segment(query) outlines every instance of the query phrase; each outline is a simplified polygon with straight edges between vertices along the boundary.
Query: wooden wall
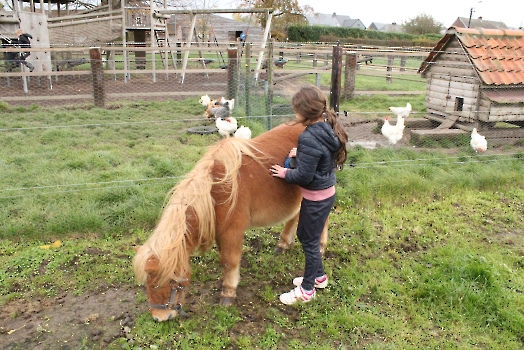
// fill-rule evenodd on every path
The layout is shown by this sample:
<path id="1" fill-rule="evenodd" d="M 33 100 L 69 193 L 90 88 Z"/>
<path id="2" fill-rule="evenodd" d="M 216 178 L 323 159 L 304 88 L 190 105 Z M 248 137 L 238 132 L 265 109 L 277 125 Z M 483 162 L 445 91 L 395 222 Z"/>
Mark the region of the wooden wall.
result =
<path id="1" fill-rule="evenodd" d="M 467 54 L 460 44 L 457 38 L 451 40 L 428 69 L 424 76 L 428 79 L 426 98 L 426 106 L 429 113 L 443 116 L 458 115 L 460 121 L 471 122 L 524 121 L 524 105 L 516 103 L 498 103 L 490 100 L 481 93 L 482 83 L 475 69 L 469 61 Z M 456 111 L 457 98 L 462 98 L 462 111 Z"/>
<path id="2" fill-rule="evenodd" d="M 25 11 L 19 11 L 20 27 L 25 33 L 31 34 L 33 38 L 30 41 L 33 48 L 50 48 L 48 26 L 46 14 L 42 13 L 29 12 Z M 26 60 L 32 64 L 35 68 L 35 72 L 41 72 L 52 71 L 50 51 L 36 51 L 31 51 L 31 55 Z"/>
<path id="3" fill-rule="evenodd" d="M 457 39 L 450 40 L 450 42 L 437 57 L 436 61 L 432 63 L 425 75 L 428 80 L 426 99 L 426 105 L 428 112 L 442 115 L 459 114 L 463 120 L 477 119 L 477 117 L 480 81 L 474 69 L 468 59 L 466 53 L 459 44 Z M 462 112 L 455 111 L 458 97 L 463 99 Z"/>

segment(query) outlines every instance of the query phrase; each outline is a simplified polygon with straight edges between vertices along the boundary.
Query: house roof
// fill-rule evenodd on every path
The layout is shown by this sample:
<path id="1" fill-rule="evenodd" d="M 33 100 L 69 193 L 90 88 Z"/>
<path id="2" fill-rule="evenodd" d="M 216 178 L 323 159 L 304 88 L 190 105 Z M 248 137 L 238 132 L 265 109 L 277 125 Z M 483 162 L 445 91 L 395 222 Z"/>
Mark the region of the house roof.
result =
<path id="1" fill-rule="evenodd" d="M 337 15 L 336 13 L 328 14 L 317 13 L 313 16 L 307 16 L 306 18 L 310 25 L 314 25 L 331 26 L 352 28 L 353 27 L 365 27 L 359 19 L 352 19 L 348 16 L 344 15 Z"/>
<path id="2" fill-rule="evenodd" d="M 469 28 L 450 27 L 442 38 L 421 65 L 418 72 L 423 73 L 437 60 L 443 49 L 453 38 L 457 38 L 482 82 L 486 85 L 493 86 L 515 86 L 524 87 L 524 30 Z"/>
<path id="3" fill-rule="evenodd" d="M 403 30 L 402 25 L 399 25 L 395 23 L 385 23 L 373 22 L 368 28 L 368 29 L 386 32 L 402 32 Z"/>
<path id="4" fill-rule="evenodd" d="M 452 26 L 456 27 L 460 27 L 467 28 L 469 23 L 469 28 L 473 28 L 494 29 L 508 29 L 507 25 L 503 22 L 497 21 L 484 20 L 481 18 L 476 19 L 472 18 L 470 23 L 470 19 L 466 17 L 458 17 L 452 25 Z"/>
<path id="5" fill-rule="evenodd" d="M 313 16 L 307 16 L 307 19 L 310 25 L 314 25 L 333 26 L 341 26 L 341 24 L 337 18 L 335 17 L 338 15 L 326 14 L 317 13 Z"/>

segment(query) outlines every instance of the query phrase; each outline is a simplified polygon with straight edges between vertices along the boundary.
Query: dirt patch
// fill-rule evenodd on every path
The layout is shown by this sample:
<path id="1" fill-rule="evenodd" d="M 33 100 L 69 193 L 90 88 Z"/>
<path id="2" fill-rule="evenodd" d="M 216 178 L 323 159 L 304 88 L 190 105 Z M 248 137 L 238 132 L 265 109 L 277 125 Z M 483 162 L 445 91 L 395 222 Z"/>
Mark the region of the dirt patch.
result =
<path id="1" fill-rule="evenodd" d="M 0 332 L 2 336 L 2 349 L 31 349 L 36 350 L 59 349 L 78 349 L 85 343 L 99 343 L 101 347 L 106 346 L 118 338 L 125 337 L 127 332 L 134 324 L 135 317 L 147 311 L 147 302 L 136 303 L 136 295 L 141 292 L 139 287 L 123 287 L 121 288 L 110 288 L 103 292 L 87 293 L 81 296 L 65 294 L 55 298 L 49 298 L 29 300 L 16 300 L 4 305 L 0 314 Z"/>

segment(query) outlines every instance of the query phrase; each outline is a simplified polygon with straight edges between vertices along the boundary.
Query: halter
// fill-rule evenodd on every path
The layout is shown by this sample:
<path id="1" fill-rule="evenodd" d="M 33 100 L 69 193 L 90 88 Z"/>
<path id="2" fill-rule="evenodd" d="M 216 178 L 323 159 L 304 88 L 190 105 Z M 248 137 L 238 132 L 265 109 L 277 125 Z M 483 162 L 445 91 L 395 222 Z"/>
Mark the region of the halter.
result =
<path id="1" fill-rule="evenodd" d="M 174 280 L 170 280 L 171 291 L 169 301 L 165 304 L 156 304 L 149 302 L 150 307 L 155 309 L 170 310 L 176 310 L 181 317 L 190 317 L 182 308 L 182 304 L 179 302 L 175 303 L 175 299 L 178 291 L 183 291 L 184 287 Z M 155 289 L 160 287 L 156 286 Z"/>

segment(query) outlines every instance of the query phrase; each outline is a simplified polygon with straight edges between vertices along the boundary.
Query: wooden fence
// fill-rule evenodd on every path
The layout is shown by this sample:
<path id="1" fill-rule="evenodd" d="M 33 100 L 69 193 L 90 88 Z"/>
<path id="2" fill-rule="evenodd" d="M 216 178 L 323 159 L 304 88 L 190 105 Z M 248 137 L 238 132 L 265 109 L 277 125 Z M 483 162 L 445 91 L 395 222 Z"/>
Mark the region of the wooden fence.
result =
<path id="1" fill-rule="evenodd" d="M 261 56 L 259 46 L 255 44 L 237 42 L 185 47 L 184 43 L 174 48 L 145 47 L 132 44 L 126 47 L 104 46 L 97 48 L 70 47 L 18 49 L 19 51 L 44 52 L 50 56 L 51 67 L 41 67 L 35 61 L 35 71 L 29 72 L 22 66 L 11 73 L 3 69 L 0 73 L 0 99 L 11 104 L 32 103 L 40 104 L 72 102 L 93 103 L 98 106 L 105 106 L 106 102 L 122 99 L 151 98 L 182 98 L 207 93 L 211 95 L 226 95 L 231 99 L 241 88 L 248 89 L 251 85 L 263 86 L 267 97 L 271 99 L 272 94 L 284 92 L 287 82 L 295 82 L 305 75 L 314 75 L 316 85 L 330 91 L 334 86 L 320 82 L 322 76 L 336 74 L 341 77 L 341 98 L 351 98 L 355 94 L 354 83 L 355 75 L 373 75 L 383 78 L 385 82 L 391 81 L 393 75 L 417 75 L 417 62 L 421 62 L 427 55 L 427 50 L 387 49 L 330 45 L 292 45 L 280 43 L 269 43 Z M 1 59 L 11 48 L 0 48 L 0 67 L 5 67 L 6 61 Z M 253 83 L 242 83 L 241 79 L 251 79 Z M 338 67 L 345 67 L 337 70 L 332 67 L 335 60 Z M 186 56 L 189 57 L 185 65 L 181 58 Z M 257 63 L 262 56 L 263 62 Z"/>

